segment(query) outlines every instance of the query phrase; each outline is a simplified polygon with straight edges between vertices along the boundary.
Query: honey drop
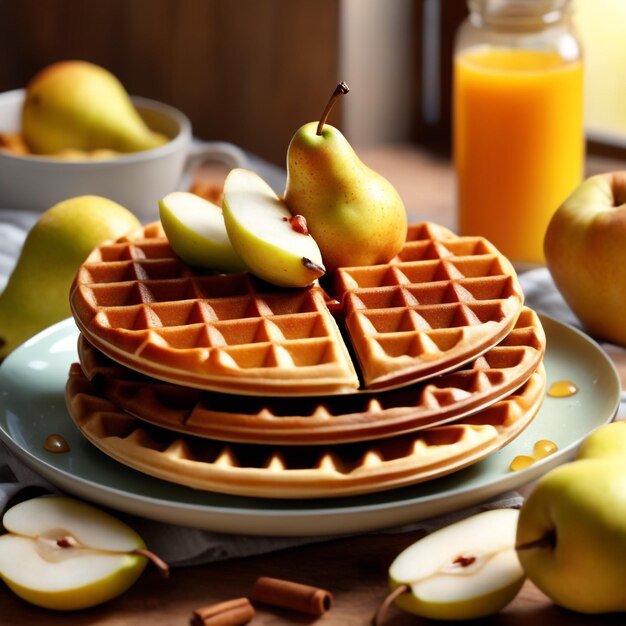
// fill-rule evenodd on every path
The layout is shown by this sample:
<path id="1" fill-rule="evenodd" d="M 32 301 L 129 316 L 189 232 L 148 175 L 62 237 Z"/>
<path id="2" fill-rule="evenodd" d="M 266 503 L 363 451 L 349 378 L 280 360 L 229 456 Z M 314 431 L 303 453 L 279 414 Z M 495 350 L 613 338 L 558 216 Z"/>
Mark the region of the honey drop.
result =
<path id="1" fill-rule="evenodd" d="M 548 391 L 548 395 L 552 397 L 558 398 L 562 398 L 569 397 L 577 393 L 578 389 L 575 384 L 570 381 L 566 380 L 560 380 L 554 382 L 550 387 Z"/>
<path id="2" fill-rule="evenodd" d="M 546 457 L 552 454 L 558 450 L 558 446 L 553 442 L 549 440 L 538 440 L 534 445 L 533 451 L 533 455 L 535 459 L 541 459 Z"/>
<path id="3" fill-rule="evenodd" d="M 512 461 L 509 467 L 511 471 L 519 471 L 528 467 L 532 465 L 536 461 L 533 457 L 526 455 L 517 455 Z"/>
<path id="4" fill-rule="evenodd" d="M 70 447 L 66 440 L 62 436 L 58 434 L 50 434 L 46 439 L 44 443 L 44 449 L 50 452 L 55 453 L 65 453 L 69 451 Z"/>

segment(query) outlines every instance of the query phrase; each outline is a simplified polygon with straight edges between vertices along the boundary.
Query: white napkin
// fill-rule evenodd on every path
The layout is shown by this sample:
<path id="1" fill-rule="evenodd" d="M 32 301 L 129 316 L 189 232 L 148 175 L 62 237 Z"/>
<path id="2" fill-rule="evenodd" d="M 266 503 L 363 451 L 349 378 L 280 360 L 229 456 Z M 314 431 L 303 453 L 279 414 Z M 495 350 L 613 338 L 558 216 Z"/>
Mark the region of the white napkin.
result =
<path id="1" fill-rule="evenodd" d="M 261 554 L 297 545 L 326 541 L 333 537 L 271 537 L 232 535 L 176 526 L 136 517 L 115 513 L 119 517 L 125 518 L 142 536 L 149 547 L 173 566 L 186 566 L 239 557 Z M 12 502 L 48 492 L 59 492 L 56 488 L 24 465 L 0 443 L 0 514 Z M 0 210 L 0 290 L 2 289 L 14 264 L 29 227 L 34 223 L 39 215 L 32 213 Z M 577 321 L 558 293 L 547 270 L 540 269 L 521 276 L 527 304 L 537 310 L 545 312 L 561 320 L 578 325 Z M 406 532 L 420 529 L 429 532 L 479 511 L 491 508 L 520 507 L 523 499 L 518 493 L 510 492 L 495 498 L 486 503 L 439 517 L 392 529 L 384 532 Z"/>

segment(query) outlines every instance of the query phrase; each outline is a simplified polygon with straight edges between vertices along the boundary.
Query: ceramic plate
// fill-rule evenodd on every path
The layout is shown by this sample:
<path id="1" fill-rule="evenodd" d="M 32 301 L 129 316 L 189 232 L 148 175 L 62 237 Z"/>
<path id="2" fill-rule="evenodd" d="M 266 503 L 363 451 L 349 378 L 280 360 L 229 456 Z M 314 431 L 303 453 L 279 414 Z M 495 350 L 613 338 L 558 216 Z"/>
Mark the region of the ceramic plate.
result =
<path id="1" fill-rule="evenodd" d="M 619 406 L 620 382 L 614 366 L 602 350 L 581 332 L 548 317 L 541 316 L 547 337 L 546 366 L 549 387 L 552 382 L 565 379 L 574 383 L 580 391 L 567 398 L 547 397 L 537 417 L 516 440 L 477 464 L 449 476 L 410 487 L 363 496 L 296 501 L 287 501 L 230 496 L 194 490 L 149 477 L 117 463 L 99 451 L 80 435 L 65 409 L 64 388 L 71 362 L 77 361 L 76 344 L 78 331 L 70 318 L 37 335 L 13 352 L 0 367 L 0 437 L 21 460 L 58 487 L 74 495 L 105 506 L 148 518 L 221 532 L 286 536 L 354 533 L 393 527 L 417 521 L 475 504 L 532 481 L 549 469 L 572 458 L 581 440 L 593 429 L 612 420 Z M 524 470 L 513 472 L 508 468 L 515 455 L 531 453 L 535 442 L 546 438 L 558 444 L 558 452 Z M 64 455 L 45 451 L 43 444 L 47 436 L 54 433 L 62 434 L 72 450 Z"/>

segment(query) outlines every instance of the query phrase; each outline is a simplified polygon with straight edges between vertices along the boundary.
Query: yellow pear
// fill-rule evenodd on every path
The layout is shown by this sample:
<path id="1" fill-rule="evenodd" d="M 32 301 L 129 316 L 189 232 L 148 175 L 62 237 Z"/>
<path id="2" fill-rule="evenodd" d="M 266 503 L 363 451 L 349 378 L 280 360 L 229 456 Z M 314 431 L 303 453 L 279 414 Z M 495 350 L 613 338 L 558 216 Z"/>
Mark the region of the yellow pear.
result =
<path id="1" fill-rule="evenodd" d="M 126 90 L 117 78 L 106 69 L 85 61 L 62 61 L 49 66 L 37 74 L 28 84 L 22 112 L 22 131 L 25 141 L 33 152 L 41 154 L 53 154 L 70 149 L 88 151 L 102 149 L 108 149 L 120 152 L 133 152 L 154 148 L 168 141 L 167 137 L 149 129 L 135 108 Z"/>
<path id="2" fill-rule="evenodd" d="M 304 216 L 311 234 L 321 250 L 323 262 L 328 271 L 344 266 L 369 265 L 387 262 L 397 254 L 405 241 L 407 228 L 406 209 L 399 194 L 390 182 L 361 161 L 343 134 L 336 128 L 325 123 L 331 107 L 338 96 L 349 91 L 345 83 L 340 83 L 330 100 L 319 122 L 306 123 L 295 133 L 288 147 L 287 160 L 287 181 L 284 199 L 291 213 Z"/>
<path id="3" fill-rule="evenodd" d="M 60 202 L 42 214 L 28 234 L 18 260 L 5 289 L 0 295 L 0 360 L 25 340 L 52 324 L 70 316 L 69 290 L 74 277 L 80 265 L 95 247 L 104 241 L 120 237 L 132 229 L 140 228 L 140 222 L 131 212 L 111 200 L 97 196 L 80 196 Z"/>

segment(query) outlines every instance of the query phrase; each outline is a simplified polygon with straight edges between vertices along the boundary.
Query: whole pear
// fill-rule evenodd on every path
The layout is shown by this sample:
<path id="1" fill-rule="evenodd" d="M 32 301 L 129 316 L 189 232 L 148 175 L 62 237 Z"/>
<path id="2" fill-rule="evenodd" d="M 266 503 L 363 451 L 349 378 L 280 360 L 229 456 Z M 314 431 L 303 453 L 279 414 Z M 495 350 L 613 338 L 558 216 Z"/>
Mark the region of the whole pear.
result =
<path id="1" fill-rule="evenodd" d="M 626 576 L 626 462 L 616 458 L 588 458 L 568 463 L 550 471 L 540 479 L 522 506 L 518 522 L 516 544 L 519 560 L 529 579 L 559 606 L 575 611 L 592 614 L 626 611 L 626 590 L 623 581 Z"/>
<path id="2" fill-rule="evenodd" d="M 97 196 L 80 196 L 60 202 L 42 214 L 27 235 L 20 256 L 4 290 L 0 295 L 0 360 L 25 340 L 52 324 L 70 316 L 69 297 L 70 286 L 79 267 L 91 251 L 102 242 L 120 237 L 132 229 L 140 228 L 140 222 L 131 212 L 111 200 Z"/>
<path id="3" fill-rule="evenodd" d="M 28 84 L 22 111 L 22 133 L 31 150 L 40 154 L 51 154 L 70 149 L 87 151 L 105 149 L 126 153 L 154 148 L 168 141 L 167 137 L 150 129 L 139 115 L 125 89 L 118 79 L 106 69 L 91 63 L 82 61 L 62 61 L 49 66 L 38 73 Z"/>
<path id="4" fill-rule="evenodd" d="M 369 265 L 387 262 L 397 254 L 406 240 L 407 219 L 405 206 L 397 191 L 389 181 L 363 163 L 342 133 L 336 128 L 325 123 L 331 107 L 337 97 L 349 89 L 342 82 L 333 94 L 320 121 L 306 124 L 296 131 L 289 145 L 287 155 L 287 180 L 284 199 L 291 213 L 303 215 L 306 219 L 309 230 L 321 250 L 324 264 L 328 271 L 345 266 Z"/>

